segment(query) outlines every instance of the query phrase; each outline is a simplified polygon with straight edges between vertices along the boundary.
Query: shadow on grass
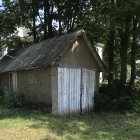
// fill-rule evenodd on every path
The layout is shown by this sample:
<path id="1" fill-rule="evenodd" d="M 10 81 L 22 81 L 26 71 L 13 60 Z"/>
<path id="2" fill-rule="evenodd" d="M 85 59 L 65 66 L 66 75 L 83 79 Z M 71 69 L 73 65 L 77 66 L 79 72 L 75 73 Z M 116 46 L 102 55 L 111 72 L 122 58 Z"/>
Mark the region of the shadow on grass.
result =
<path id="1" fill-rule="evenodd" d="M 134 120 L 137 118 L 134 118 L 118 115 L 118 117 L 113 115 L 111 117 L 108 113 L 108 115 L 99 114 L 101 115 L 93 115 L 74 117 L 67 117 L 69 118 L 63 117 L 57 117 L 51 116 L 46 124 L 44 123 L 39 123 L 29 126 L 35 129 L 39 129 L 42 128 L 46 129 L 48 128 L 52 131 L 58 136 L 62 137 L 65 139 L 77 139 L 77 137 L 82 140 L 101 139 L 109 139 L 107 140 L 116 139 L 123 139 L 121 140 L 127 139 L 131 139 L 135 140 L 136 139 L 138 140 L 140 137 L 140 126 L 131 120 L 135 119 Z"/>
<path id="2" fill-rule="evenodd" d="M 46 113 L 46 111 L 32 109 L 26 108 L 12 108 L 0 107 L 0 120 L 5 119 L 14 119 L 18 118 L 25 119 L 30 119 L 34 120 L 34 123 L 28 126 L 29 128 L 34 129 L 43 129 L 48 130 L 52 133 L 59 137 L 59 138 L 68 140 L 73 139 L 79 139 L 83 140 L 94 139 L 110 139 L 108 140 L 114 139 L 118 140 L 129 139 L 138 140 L 140 137 L 140 115 L 126 115 L 107 113 L 87 115 L 71 117 L 65 117 L 55 116 L 50 113 Z M 56 139 L 54 138 L 48 138 L 48 136 L 43 140 L 47 140 Z"/>

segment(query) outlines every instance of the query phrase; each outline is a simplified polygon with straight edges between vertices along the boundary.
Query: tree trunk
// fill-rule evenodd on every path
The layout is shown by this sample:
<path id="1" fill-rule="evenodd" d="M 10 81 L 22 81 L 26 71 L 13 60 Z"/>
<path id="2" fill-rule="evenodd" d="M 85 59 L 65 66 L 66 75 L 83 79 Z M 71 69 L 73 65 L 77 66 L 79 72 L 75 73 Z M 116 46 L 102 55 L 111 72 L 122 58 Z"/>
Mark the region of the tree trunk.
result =
<path id="1" fill-rule="evenodd" d="M 129 35 L 130 21 L 129 23 L 127 19 L 126 18 L 125 28 L 124 26 L 125 30 L 124 33 L 121 28 L 120 36 L 120 40 L 121 48 L 120 52 L 121 62 L 121 66 L 120 81 L 122 86 L 125 86 L 126 82 L 127 74 L 127 55 L 129 44 L 129 37 L 130 33 Z"/>
<path id="2" fill-rule="evenodd" d="M 114 41 L 115 37 L 114 36 L 115 34 L 113 30 L 110 31 L 110 32 L 108 44 L 108 54 L 109 58 L 108 62 L 109 66 L 108 77 L 108 84 L 111 86 L 113 84 L 114 76 Z"/>
<path id="3" fill-rule="evenodd" d="M 59 30 L 59 34 L 60 36 L 62 32 L 61 19 L 61 10 L 60 1 L 59 0 L 57 1 L 58 11 L 58 18 Z"/>
<path id="4" fill-rule="evenodd" d="M 127 41 L 128 43 L 127 38 L 125 34 L 122 34 L 121 39 L 121 50 L 120 54 L 121 58 L 121 70 L 120 77 L 121 85 L 124 86 L 126 82 L 127 72 L 127 55 L 128 45 Z"/>
<path id="5" fill-rule="evenodd" d="M 47 9 L 46 10 L 47 11 L 48 38 L 53 36 L 52 30 L 54 29 L 52 28 L 52 14 L 53 14 L 53 8 L 55 8 L 53 7 L 53 1 L 51 0 L 51 2 L 50 2 L 51 4 L 49 4 L 49 1 L 47 1 Z M 51 11 L 50 11 L 50 7 L 51 7 Z M 50 6 L 50 5 L 52 5 Z"/>
<path id="6" fill-rule="evenodd" d="M 47 37 L 47 3 L 46 2 L 48 1 L 44 0 L 44 39 L 48 38 Z"/>
<path id="7" fill-rule="evenodd" d="M 114 7 L 115 5 L 114 0 L 111 0 L 111 5 L 112 13 L 110 15 L 110 30 L 108 44 L 107 42 L 108 48 L 108 56 L 109 58 L 108 63 L 109 67 L 108 76 L 108 82 L 109 86 L 112 86 L 114 78 L 114 48 L 115 40 L 115 36 L 114 25 L 115 27 L 114 23 L 113 19 L 112 19 Z"/>
<path id="8" fill-rule="evenodd" d="M 130 82 L 130 86 L 133 86 L 134 82 L 136 77 L 135 78 L 136 70 L 136 60 L 137 46 L 137 16 L 134 16 L 133 21 L 133 39 L 131 53 L 131 75 Z"/>
<path id="9" fill-rule="evenodd" d="M 32 4 L 33 14 L 32 19 L 33 17 L 33 33 L 34 43 L 37 42 L 36 33 L 36 21 L 35 8 L 35 0 L 32 0 Z"/>

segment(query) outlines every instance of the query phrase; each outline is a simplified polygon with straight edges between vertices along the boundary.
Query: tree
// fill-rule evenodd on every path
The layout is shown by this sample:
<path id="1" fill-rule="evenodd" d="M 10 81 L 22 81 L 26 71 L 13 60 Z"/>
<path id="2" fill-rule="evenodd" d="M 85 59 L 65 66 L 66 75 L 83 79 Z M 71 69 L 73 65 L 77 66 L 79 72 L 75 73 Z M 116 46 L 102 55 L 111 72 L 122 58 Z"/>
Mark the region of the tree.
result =
<path id="1" fill-rule="evenodd" d="M 132 9 L 132 17 L 133 15 L 132 22 L 132 40 L 131 55 L 131 75 L 130 82 L 130 86 L 133 86 L 134 84 L 134 83 L 136 76 L 136 55 L 138 51 L 138 42 L 140 38 L 139 39 L 140 24 L 140 14 L 139 16 L 140 9 L 139 11 L 140 6 L 140 2 L 136 1 L 138 3 L 134 3 L 132 0 L 132 4 L 134 5 L 134 9 Z"/>
<path id="2" fill-rule="evenodd" d="M 115 15 L 116 5 L 115 0 L 111 0 L 110 3 L 110 11 L 111 11 L 109 15 L 109 26 L 110 26 L 109 30 L 109 34 L 107 43 L 108 49 L 108 58 L 109 56 L 108 65 L 109 67 L 107 68 L 109 69 L 108 72 L 108 83 L 110 86 L 110 88 L 113 84 L 114 78 L 114 58 L 115 42 L 115 35 L 116 29 L 115 31 L 116 26 L 115 23 L 115 19 L 113 18 Z"/>

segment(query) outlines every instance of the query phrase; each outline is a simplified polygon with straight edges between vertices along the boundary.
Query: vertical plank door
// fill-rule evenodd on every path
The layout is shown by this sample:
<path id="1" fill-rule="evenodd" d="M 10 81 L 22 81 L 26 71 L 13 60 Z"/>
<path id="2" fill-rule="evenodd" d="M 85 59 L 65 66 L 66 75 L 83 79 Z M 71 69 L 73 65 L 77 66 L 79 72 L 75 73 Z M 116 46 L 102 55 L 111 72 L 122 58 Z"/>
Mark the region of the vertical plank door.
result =
<path id="1" fill-rule="evenodd" d="M 80 114 L 80 96 L 81 76 L 81 69 L 79 68 L 60 67 L 58 69 L 58 110 L 59 114 L 71 115 L 76 114 Z"/>
<path id="2" fill-rule="evenodd" d="M 81 107 L 82 113 L 86 113 L 91 112 L 91 111 L 93 108 L 94 101 L 93 97 L 94 99 L 95 84 L 95 71 L 83 68 L 82 71 L 82 83 L 81 83 L 83 88 L 82 89 L 81 103 Z"/>

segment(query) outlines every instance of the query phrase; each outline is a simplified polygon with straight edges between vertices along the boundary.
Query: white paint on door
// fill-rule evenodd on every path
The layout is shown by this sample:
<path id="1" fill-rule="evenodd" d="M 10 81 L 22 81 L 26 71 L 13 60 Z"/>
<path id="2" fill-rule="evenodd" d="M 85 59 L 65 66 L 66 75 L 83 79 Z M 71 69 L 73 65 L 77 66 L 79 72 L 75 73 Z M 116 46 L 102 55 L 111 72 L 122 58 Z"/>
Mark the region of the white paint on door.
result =
<path id="1" fill-rule="evenodd" d="M 81 112 L 84 113 L 90 112 L 93 107 L 94 99 L 93 101 L 95 86 L 95 71 L 86 69 L 65 67 L 59 67 L 58 70 L 58 113 L 61 114 L 69 115 L 76 114 L 80 114 Z"/>
<path id="2" fill-rule="evenodd" d="M 79 114 L 80 112 L 80 89 L 81 73 L 81 69 L 70 68 L 60 67 L 62 68 L 58 68 L 58 110 L 59 114 L 64 114 L 68 115 L 73 114 Z"/>
<path id="3" fill-rule="evenodd" d="M 82 98 L 81 102 L 82 108 L 82 113 L 87 113 L 91 111 L 93 107 L 94 101 L 93 97 L 94 99 L 95 84 L 95 71 L 90 70 L 83 68 L 82 71 L 82 87 L 83 85 L 82 92 Z"/>

